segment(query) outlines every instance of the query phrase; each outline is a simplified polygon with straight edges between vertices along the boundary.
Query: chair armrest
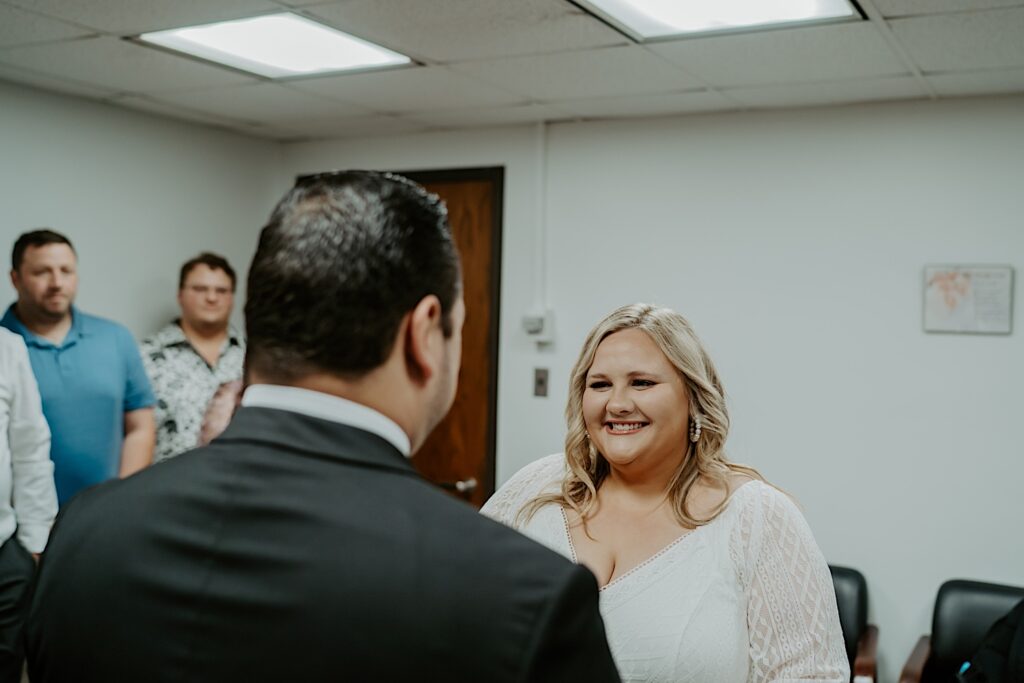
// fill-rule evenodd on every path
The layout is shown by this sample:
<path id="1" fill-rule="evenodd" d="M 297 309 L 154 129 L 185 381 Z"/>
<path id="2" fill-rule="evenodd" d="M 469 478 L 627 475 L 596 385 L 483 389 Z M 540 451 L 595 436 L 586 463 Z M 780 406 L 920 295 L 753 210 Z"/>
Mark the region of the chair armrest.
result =
<path id="1" fill-rule="evenodd" d="M 869 624 L 858 642 L 857 651 L 853 666 L 853 675 L 855 683 L 872 683 L 877 680 L 877 653 L 879 634 L 877 626 Z"/>
<path id="2" fill-rule="evenodd" d="M 930 655 L 930 636 L 922 636 L 919 640 L 907 661 L 900 676 L 899 683 L 919 683 L 923 672 L 924 667 Z"/>

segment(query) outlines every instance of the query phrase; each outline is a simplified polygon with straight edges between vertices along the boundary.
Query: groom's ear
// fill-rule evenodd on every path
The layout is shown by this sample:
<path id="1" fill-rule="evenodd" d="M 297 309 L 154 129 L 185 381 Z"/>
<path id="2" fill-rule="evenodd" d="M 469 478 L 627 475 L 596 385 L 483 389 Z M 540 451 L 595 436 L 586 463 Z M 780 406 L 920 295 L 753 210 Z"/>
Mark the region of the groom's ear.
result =
<path id="1" fill-rule="evenodd" d="M 444 359 L 444 337 L 442 327 L 442 307 L 437 295 L 428 295 L 419 301 L 415 307 L 406 315 L 401 331 L 406 369 L 410 377 L 415 383 L 423 385 L 430 381 L 439 371 Z"/>

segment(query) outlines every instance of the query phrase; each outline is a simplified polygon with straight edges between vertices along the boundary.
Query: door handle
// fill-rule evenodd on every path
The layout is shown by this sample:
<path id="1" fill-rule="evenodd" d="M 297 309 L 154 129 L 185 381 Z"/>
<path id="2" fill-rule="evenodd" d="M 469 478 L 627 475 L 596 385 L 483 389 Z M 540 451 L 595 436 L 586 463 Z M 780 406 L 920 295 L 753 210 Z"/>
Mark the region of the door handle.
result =
<path id="1" fill-rule="evenodd" d="M 477 488 L 478 484 L 477 480 L 472 477 L 466 479 L 453 482 L 440 482 L 438 485 L 442 488 L 455 491 L 459 493 L 468 493 L 473 491 Z"/>

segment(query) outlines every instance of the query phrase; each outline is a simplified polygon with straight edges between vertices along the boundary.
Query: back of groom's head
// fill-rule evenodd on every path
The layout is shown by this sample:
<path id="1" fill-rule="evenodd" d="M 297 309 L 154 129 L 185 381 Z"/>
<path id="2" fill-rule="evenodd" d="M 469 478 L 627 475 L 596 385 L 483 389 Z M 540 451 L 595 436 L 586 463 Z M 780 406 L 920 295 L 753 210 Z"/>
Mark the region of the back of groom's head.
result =
<path id="1" fill-rule="evenodd" d="M 352 380 L 380 366 L 391 354 L 402 319 L 426 296 L 433 295 L 441 302 L 443 336 L 451 336 L 452 312 L 460 293 L 461 281 L 459 258 L 450 231 L 444 203 L 415 183 L 396 175 L 363 171 L 318 174 L 299 179 L 295 187 L 278 203 L 261 235 L 249 272 L 245 313 L 248 342 L 247 370 L 269 380 L 287 383 L 314 373 L 328 373 Z"/>

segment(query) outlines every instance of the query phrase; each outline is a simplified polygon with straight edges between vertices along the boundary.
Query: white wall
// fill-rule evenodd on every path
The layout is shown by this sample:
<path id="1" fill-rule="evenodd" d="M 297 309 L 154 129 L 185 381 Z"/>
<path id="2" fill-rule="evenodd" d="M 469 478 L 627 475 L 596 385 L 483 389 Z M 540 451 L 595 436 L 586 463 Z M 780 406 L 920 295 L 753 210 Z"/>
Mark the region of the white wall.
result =
<path id="1" fill-rule="evenodd" d="M 893 681 L 918 635 L 929 631 L 932 601 L 939 584 L 952 576 L 1024 584 L 1024 545 L 1013 542 L 1024 514 L 1024 420 L 1024 353 L 1019 284 L 1012 337 L 926 335 L 921 331 L 922 267 L 929 263 L 1008 263 L 1024 271 L 1021 188 L 1024 171 L 1024 98 L 896 104 L 785 112 L 731 114 L 648 121 L 555 125 L 548 132 L 546 199 L 541 213 L 535 179 L 541 168 L 530 128 L 287 146 L 284 165 L 288 174 L 342 167 L 415 169 L 502 164 L 507 167 L 499 377 L 498 474 L 502 481 L 526 462 L 560 448 L 567 373 L 587 329 L 614 306 L 638 300 L 662 302 L 688 315 L 712 351 L 730 394 L 735 424 L 729 447 L 734 459 L 752 464 L 799 499 L 829 561 L 861 568 L 870 583 L 872 620 L 881 626 L 882 681 Z M 519 318 L 532 303 L 535 225 L 545 219 L 548 297 L 557 315 L 558 337 L 553 349 L 538 353 L 519 329 Z M 552 399 L 530 397 L 530 371 L 535 365 L 552 368 Z"/>
<path id="2" fill-rule="evenodd" d="M 16 297 L 7 277 L 10 249 L 20 232 L 46 226 L 68 235 L 79 254 L 80 285 L 78 303 L 83 310 L 123 321 L 137 337 L 146 336 L 176 315 L 177 274 L 180 264 L 203 249 L 222 253 L 233 263 L 243 280 L 261 227 L 275 201 L 289 185 L 280 172 L 281 147 L 209 128 L 168 120 L 105 105 L 0 83 L 0 240 L 5 276 L 0 291 L 0 303 L 4 308 Z"/>

